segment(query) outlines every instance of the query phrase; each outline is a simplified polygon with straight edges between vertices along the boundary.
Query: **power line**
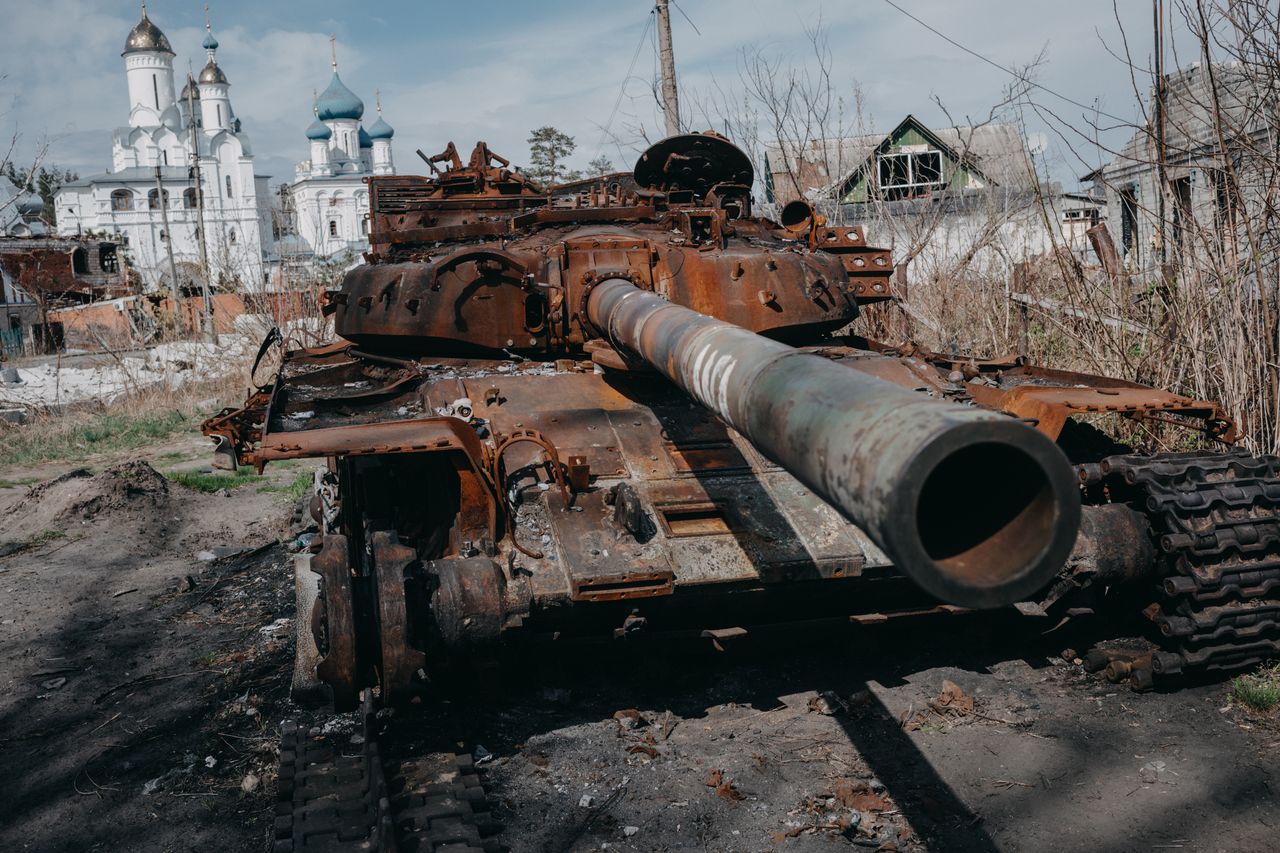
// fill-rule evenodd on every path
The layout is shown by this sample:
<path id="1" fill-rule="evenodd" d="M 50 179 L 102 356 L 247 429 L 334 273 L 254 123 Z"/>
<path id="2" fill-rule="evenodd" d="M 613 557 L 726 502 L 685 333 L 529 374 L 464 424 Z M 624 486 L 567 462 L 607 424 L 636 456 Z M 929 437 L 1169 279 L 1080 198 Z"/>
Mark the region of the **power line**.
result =
<path id="1" fill-rule="evenodd" d="M 1041 84 L 1035 82 L 1024 75 L 998 63 L 951 38 L 904 9 L 892 0 L 884 0 L 884 2 L 929 31 L 959 49 L 995 68 L 1034 88 L 1039 89 L 1061 100 L 1086 110 L 1095 112 L 1101 115 L 1127 125 L 1133 123 L 1129 120 L 1106 112 L 1097 107 L 1084 104 Z"/>
<path id="2" fill-rule="evenodd" d="M 680 5 L 674 0 L 672 0 L 672 3 L 693 29 L 697 35 L 701 36 L 701 32 Z"/>
<path id="3" fill-rule="evenodd" d="M 653 23 L 654 14 L 651 9 L 646 19 L 646 24 L 638 41 L 626 74 L 621 83 L 618 95 L 607 122 L 602 131 L 601 138 L 597 145 L 598 154 L 603 154 L 605 140 L 609 135 L 611 127 L 625 93 L 626 83 L 631 79 L 638 56 L 645 42 L 646 38 Z"/>

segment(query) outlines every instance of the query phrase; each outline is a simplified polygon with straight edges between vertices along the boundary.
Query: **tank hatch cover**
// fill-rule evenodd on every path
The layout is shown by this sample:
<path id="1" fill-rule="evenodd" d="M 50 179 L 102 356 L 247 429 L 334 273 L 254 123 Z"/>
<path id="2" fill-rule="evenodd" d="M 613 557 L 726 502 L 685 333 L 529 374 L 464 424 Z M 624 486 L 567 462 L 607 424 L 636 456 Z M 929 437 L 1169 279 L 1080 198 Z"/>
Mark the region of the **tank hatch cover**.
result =
<path id="1" fill-rule="evenodd" d="M 750 186 L 753 180 L 753 168 L 747 154 L 714 131 L 700 134 L 688 134 L 669 137 L 656 143 L 642 154 L 634 169 L 635 181 L 643 188 L 665 192 L 685 190 L 701 196 L 718 184 L 726 183 Z"/>

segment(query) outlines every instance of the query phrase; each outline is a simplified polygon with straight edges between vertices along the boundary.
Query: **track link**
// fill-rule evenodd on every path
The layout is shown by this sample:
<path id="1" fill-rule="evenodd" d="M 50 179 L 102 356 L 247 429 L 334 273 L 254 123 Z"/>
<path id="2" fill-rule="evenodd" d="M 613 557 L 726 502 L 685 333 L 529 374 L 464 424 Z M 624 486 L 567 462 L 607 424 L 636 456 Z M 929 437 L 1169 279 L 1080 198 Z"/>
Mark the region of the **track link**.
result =
<path id="1" fill-rule="evenodd" d="M 490 819 L 481 780 L 470 755 L 453 755 L 446 773 L 435 773 L 431 781 L 423 782 L 421 761 L 396 761 L 395 746 L 368 700 L 364 705 L 363 744 L 355 754 L 345 754 L 310 736 L 294 722 L 285 723 L 282 734 L 273 852 L 278 853 L 351 853 L 361 851 L 420 853 L 497 853 L 502 849 L 493 836 L 498 828 Z"/>
<path id="2" fill-rule="evenodd" d="M 1149 456 L 1112 456 L 1103 461 L 1104 476 L 1114 499 L 1124 499 L 1148 515 L 1162 558 L 1158 606 L 1151 614 L 1162 635 L 1164 648 L 1152 655 L 1152 670 L 1160 677 L 1191 671 L 1223 671 L 1241 668 L 1280 655 L 1280 456 L 1253 456 L 1243 452 L 1212 454 L 1192 452 Z"/>

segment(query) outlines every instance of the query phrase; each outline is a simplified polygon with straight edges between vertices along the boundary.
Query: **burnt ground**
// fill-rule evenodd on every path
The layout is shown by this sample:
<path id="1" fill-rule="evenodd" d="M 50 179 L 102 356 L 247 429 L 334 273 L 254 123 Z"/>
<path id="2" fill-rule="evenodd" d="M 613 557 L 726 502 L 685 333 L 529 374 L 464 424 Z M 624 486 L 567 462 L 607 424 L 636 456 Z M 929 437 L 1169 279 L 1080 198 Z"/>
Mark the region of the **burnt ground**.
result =
<path id="1" fill-rule="evenodd" d="M 1059 654 L 1088 637 L 1041 633 L 1042 626 L 1007 615 L 982 615 L 828 632 L 749 637 L 720 654 L 705 646 L 640 641 L 594 649 L 539 645 L 398 718 L 394 731 L 427 751 L 475 750 L 512 851 L 801 851 L 833 849 L 934 850 L 1268 850 L 1280 825 L 1277 722 L 1228 706 L 1226 683 L 1199 683 L 1171 693 L 1136 694 L 1098 680 Z M 227 495 L 199 493 L 159 477 L 147 465 L 96 460 L 95 471 L 0 493 L 5 512 L 0 573 L 0 851 L 267 850 L 270 833 L 276 740 L 281 720 L 299 717 L 344 740 L 350 721 L 294 708 L 287 697 L 293 586 L 287 548 L 289 507 L 280 494 L 247 486 Z M 175 456 L 202 454 L 204 445 L 192 440 L 148 454 L 157 468 Z M 221 545 L 252 550 L 206 563 L 197 553 Z"/>

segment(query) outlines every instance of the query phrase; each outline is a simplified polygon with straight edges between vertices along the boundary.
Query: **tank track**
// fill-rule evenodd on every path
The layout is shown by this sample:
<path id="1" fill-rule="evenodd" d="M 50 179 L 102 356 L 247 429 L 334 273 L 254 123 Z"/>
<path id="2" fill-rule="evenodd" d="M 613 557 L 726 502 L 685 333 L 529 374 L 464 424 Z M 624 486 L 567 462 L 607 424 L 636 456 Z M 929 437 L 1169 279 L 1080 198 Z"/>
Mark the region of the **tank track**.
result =
<path id="1" fill-rule="evenodd" d="M 1163 649 L 1152 654 L 1151 668 L 1158 679 L 1193 672 L 1230 671 L 1280 656 L 1280 457 L 1234 452 L 1215 454 L 1190 452 L 1149 456 L 1125 455 L 1108 457 L 1101 465 L 1113 500 L 1124 499 L 1148 516 L 1160 555 L 1158 600 L 1147 612 L 1161 632 Z"/>
<path id="2" fill-rule="evenodd" d="M 276 853 L 368 853 L 497 853 L 502 849 L 493 836 L 497 829 L 489 817 L 484 789 L 470 754 L 453 756 L 453 779 L 411 788 L 410 780 L 395 774 L 396 762 L 387 763 L 386 731 L 380 731 L 377 716 L 366 702 L 363 728 L 364 740 L 359 754 L 345 755 L 311 737 L 292 721 L 283 725 L 279 769 L 279 783 L 272 851 Z"/>

